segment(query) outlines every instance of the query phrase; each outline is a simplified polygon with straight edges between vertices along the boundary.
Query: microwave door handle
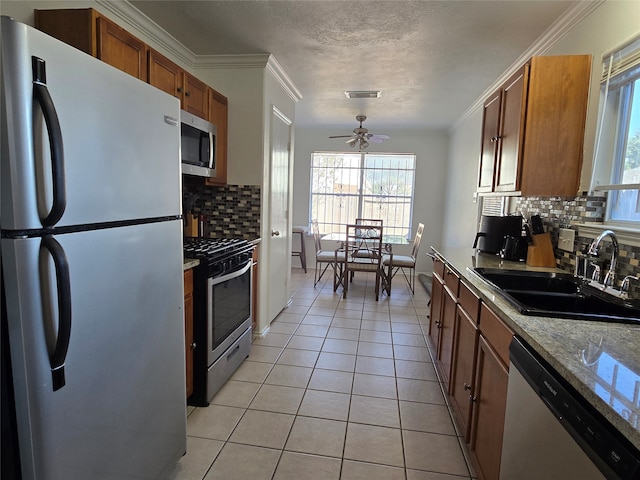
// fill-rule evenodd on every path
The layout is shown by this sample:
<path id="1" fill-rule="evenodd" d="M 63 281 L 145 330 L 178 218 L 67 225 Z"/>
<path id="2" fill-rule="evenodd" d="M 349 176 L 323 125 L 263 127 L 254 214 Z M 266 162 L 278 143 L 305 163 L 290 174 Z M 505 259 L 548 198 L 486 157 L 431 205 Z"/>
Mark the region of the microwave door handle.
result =
<path id="1" fill-rule="evenodd" d="M 208 165 L 211 170 L 214 166 L 213 161 L 214 163 L 214 148 L 215 148 L 213 132 L 211 131 L 210 130 L 208 134 L 209 138 L 209 160 Z"/>

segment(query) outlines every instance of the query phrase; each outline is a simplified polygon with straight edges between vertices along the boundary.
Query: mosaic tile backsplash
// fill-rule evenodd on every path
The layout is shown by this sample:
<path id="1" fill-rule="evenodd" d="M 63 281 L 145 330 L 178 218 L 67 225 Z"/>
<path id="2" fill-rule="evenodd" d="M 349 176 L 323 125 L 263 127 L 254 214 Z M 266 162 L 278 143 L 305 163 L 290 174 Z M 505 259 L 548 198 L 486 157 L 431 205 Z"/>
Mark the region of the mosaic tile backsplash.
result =
<path id="1" fill-rule="evenodd" d="M 254 185 L 230 185 L 215 187 L 204 185 L 202 179 L 196 178 L 184 177 L 183 184 L 183 207 L 192 211 L 196 216 L 204 215 L 204 236 L 211 238 L 240 238 L 251 240 L 259 238 L 260 234 L 261 187 Z"/>
<path id="2" fill-rule="evenodd" d="M 559 228 L 570 228 L 574 222 L 604 222 L 607 196 L 590 196 L 584 195 L 576 197 L 525 197 L 515 198 L 509 210 L 514 213 L 521 213 L 525 219 L 529 219 L 531 215 L 538 214 L 542 217 L 546 230 L 550 233 L 554 247 L 558 245 Z M 640 247 L 633 246 L 620 243 L 616 271 L 617 286 L 626 275 L 640 276 Z M 575 251 L 584 251 L 594 238 L 576 235 L 573 252 L 567 252 L 556 248 L 555 253 L 557 266 L 563 270 L 574 272 L 576 263 Z M 610 241 L 605 241 L 601 249 L 601 253 L 604 263 L 601 267 L 604 273 L 610 262 L 611 254 Z M 631 289 L 632 296 L 640 297 L 638 288 L 635 284 Z"/>

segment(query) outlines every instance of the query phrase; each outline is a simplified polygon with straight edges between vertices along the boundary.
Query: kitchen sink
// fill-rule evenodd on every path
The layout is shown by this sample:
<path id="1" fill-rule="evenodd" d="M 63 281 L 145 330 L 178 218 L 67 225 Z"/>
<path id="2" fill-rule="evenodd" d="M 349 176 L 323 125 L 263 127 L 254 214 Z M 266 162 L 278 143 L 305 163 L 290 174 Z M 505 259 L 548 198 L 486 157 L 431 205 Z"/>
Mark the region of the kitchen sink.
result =
<path id="1" fill-rule="evenodd" d="M 640 302 L 621 298 L 603 291 L 591 282 L 568 273 L 523 271 L 485 268 L 469 269 L 493 287 L 522 314 L 529 315 L 640 324 Z"/>

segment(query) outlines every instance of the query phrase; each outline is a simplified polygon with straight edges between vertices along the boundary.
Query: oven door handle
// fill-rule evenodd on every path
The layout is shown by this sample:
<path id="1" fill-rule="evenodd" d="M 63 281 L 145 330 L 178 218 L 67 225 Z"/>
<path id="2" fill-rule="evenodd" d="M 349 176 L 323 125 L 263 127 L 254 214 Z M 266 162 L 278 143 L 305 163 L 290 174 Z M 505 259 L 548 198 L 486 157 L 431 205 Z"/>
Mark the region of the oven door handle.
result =
<path id="1" fill-rule="evenodd" d="M 240 276 L 247 272 L 251 268 L 252 264 L 251 259 L 248 259 L 245 266 L 239 269 L 227 274 L 217 277 L 209 278 L 208 281 L 209 287 L 219 284 Z"/>

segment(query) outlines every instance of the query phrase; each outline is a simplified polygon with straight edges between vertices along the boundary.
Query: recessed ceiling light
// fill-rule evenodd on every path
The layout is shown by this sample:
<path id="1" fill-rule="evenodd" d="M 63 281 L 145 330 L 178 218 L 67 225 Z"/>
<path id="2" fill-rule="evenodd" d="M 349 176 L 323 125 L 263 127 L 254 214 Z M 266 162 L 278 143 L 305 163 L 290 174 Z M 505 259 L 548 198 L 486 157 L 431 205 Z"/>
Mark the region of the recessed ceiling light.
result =
<path id="1" fill-rule="evenodd" d="M 345 96 L 348 98 L 377 98 L 381 97 L 382 91 L 345 91 Z"/>

